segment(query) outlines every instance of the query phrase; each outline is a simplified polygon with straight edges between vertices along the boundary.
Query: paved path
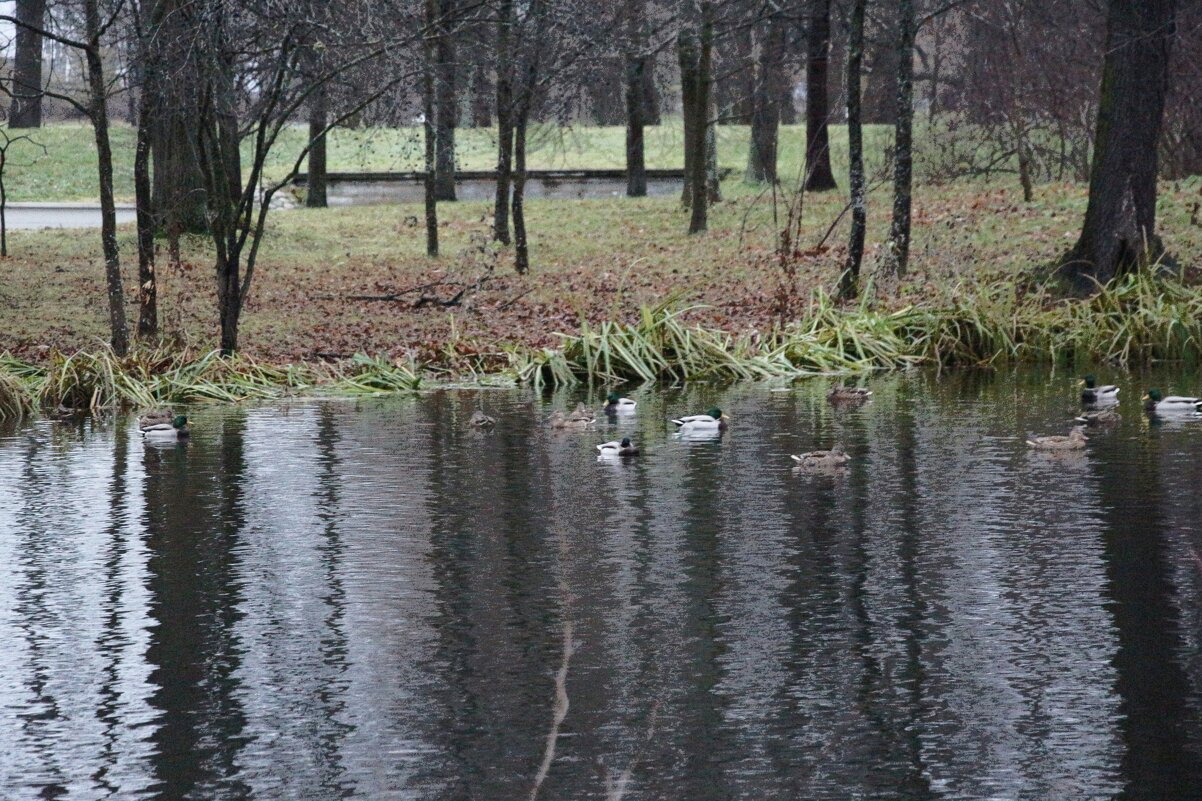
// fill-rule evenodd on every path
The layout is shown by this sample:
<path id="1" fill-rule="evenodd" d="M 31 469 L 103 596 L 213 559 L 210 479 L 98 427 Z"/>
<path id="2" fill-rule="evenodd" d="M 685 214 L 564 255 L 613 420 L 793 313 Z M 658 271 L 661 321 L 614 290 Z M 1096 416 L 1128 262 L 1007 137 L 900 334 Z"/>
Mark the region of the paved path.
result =
<path id="1" fill-rule="evenodd" d="M 100 209 L 97 204 L 83 203 L 52 202 L 42 203 L 26 202 L 14 203 L 9 202 L 4 216 L 8 230 L 54 228 L 99 228 L 101 220 Z M 118 204 L 117 209 L 117 220 L 118 224 L 135 221 L 135 210 L 132 205 Z"/>

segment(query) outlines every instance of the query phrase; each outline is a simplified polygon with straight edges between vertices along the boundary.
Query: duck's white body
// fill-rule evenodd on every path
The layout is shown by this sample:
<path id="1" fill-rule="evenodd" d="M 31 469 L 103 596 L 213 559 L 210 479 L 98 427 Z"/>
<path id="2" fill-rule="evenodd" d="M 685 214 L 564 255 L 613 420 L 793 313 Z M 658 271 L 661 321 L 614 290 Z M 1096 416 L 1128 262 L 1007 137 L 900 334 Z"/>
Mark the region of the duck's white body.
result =
<path id="1" fill-rule="evenodd" d="M 678 428 L 681 433 L 704 432 L 717 432 L 723 428 L 724 424 L 721 418 L 716 418 L 706 414 L 686 416 L 672 421 Z"/>
<path id="2" fill-rule="evenodd" d="M 639 451 L 629 440 L 621 441 L 614 441 L 603 443 L 596 446 L 601 456 L 630 456 L 637 455 Z"/>
<path id="3" fill-rule="evenodd" d="M 1193 397 L 1179 396 L 1168 396 L 1155 403 L 1150 410 L 1160 414 L 1191 414 L 1202 411 L 1202 399 Z"/>
<path id="4" fill-rule="evenodd" d="M 605 414 L 622 415 L 631 415 L 636 413 L 637 402 L 628 398 L 620 398 L 615 401 L 605 403 L 604 410 Z"/>
<path id="5" fill-rule="evenodd" d="M 1114 405 L 1119 403 L 1118 395 L 1120 390 L 1118 386 L 1114 385 L 1104 385 L 1092 388 L 1088 388 L 1082 391 L 1082 401 L 1087 404 L 1102 406 L 1110 405 Z"/>
<path id="6" fill-rule="evenodd" d="M 145 439 L 149 441 L 165 442 L 176 441 L 180 439 L 189 437 L 186 429 L 176 428 L 170 423 L 156 423 L 141 428 L 140 430 Z"/>

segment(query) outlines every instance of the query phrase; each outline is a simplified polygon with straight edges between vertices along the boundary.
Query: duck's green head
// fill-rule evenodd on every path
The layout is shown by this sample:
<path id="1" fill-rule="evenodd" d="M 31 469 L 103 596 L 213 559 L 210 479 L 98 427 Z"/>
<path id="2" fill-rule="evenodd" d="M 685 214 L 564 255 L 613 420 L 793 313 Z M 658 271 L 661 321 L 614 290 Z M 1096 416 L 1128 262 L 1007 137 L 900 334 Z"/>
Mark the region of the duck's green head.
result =
<path id="1" fill-rule="evenodd" d="M 612 404 L 618 403 L 621 399 L 620 395 L 616 392 L 610 392 L 607 396 L 607 403 Z"/>
<path id="2" fill-rule="evenodd" d="M 1096 376 L 1092 373 L 1084 376 L 1083 380 L 1085 387 L 1091 389 L 1095 388 L 1096 382 Z"/>
<path id="3" fill-rule="evenodd" d="M 625 448 L 631 447 L 632 443 L 629 437 L 624 437 L 620 442 L 620 447 Z"/>
<path id="4" fill-rule="evenodd" d="M 187 425 L 188 421 L 187 417 L 183 415 L 178 415 L 174 417 L 172 425 L 175 429 L 179 429 L 183 428 Z"/>
<path id="5" fill-rule="evenodd" d="M 1160 402 L 1162 398 L 1161 392 L 1156 387 L 1148 390 L 1144 397 L 1146 399 L 1156 403 Z"/>
<path id="6" fill-rule="evenodd" d="M 707 411 L 707 415 L 715 419 L 719 419 L 722 418 L 723 414 L 721 409 L 717 407 L 712 407 Z"/>

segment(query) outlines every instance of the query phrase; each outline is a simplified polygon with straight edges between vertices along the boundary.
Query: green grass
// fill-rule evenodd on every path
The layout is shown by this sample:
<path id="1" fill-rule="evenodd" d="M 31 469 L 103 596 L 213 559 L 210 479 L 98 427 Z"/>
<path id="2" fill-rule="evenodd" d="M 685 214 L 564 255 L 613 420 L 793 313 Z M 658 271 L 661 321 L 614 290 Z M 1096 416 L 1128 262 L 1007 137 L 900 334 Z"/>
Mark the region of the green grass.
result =
<path id="1" fill-rule="evenodd" d="M 97 195 L 96 151 L 91 128 L 85 124 L 55 124 L 31 133 L 35 143 L 17 142 L 10 151 L 5 181 L 10 201 L 96 201 Z M 623 168 L 625 128 L 607 127 L 536 125 L 530 135 L 529 165 L 533 169 L 568 168 Z M 421 128 L 379 128 L 375 129 L 335 129 L 329 136 L 328 165 L 329 171 L 409 171 L 423 168 Z M 681 127 L 678 119 L 668 118 L 662 125 L 647 128 L 646 157 L 648 168 L 679 168 L 682 163 Z M 457 132 L 457 158 L 461 169 L 486 170 L 496 167 L 496 130 L 466 128 Z M 119 200 L 130 201 L 133 196 L 134 131 L 127 125 L 115 125 L 111 134 L 114 156 L 114 190 Z M 734 170 L 735 179 L 728 184 L 737 188 L 746 162 L 749 132 L 747 126 L 718 126 L 719 166 Z M 286 129 L 268 161 L 267 174 L 270 179 L 284 176 L 307 141 L 307 126 L 295 125 Z M 804 156 L 804 126 L 783 126 L 780 135 L 780 170 L 782 177 L 796 179 Z M 832 126 L 832 156 L 838 175 L 846 172 L 846 128 Z M 887 127 L 869 128 L 868 149 L 878 161 L 892 134 Z"/>

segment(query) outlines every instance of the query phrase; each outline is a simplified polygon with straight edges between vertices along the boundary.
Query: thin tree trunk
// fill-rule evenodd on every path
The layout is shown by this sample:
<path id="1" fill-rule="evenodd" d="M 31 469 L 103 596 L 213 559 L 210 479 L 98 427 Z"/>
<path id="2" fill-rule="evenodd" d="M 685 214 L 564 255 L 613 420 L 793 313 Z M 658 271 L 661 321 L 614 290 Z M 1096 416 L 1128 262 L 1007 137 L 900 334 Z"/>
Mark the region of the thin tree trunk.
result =
<path id="1" fill-rule="evenodd" d="M 497 164 L 493 239 L 507 245 L 511 243 L 509 224 L 509 212 L 513 141 L 513 69 L 511 45 L 511 32 L 513 21 L 513 0 L 500 0 L 497 27 L 496 50 L 496 113 L 498 124 L 498 159 Z"/>
<path id="2" fill-rule="evenodd" d="M 830 41 L 830 0 L 812 0 L 810 23 L 807 39 L 807 72 L 806 129 L 805 189 L 809 191 L 825 191 L 837 188 L 830 162 L 828 76 Z"/>
<path id="3" fill-rule="evenodd" d="M 436 106 L 435 70 L 441 65 L 436 64 L 438 46 L 433 41 L 438 35 L 435 31 L 439 10 L 436 0 L 425 0 L 427 34 L 423 38 L 423 60 L 422 83 L 424 146 L 424 200 L 426 231 L 426 248 L 428 257 L 437 257 L 439 251 L 437 210 L 438 188 L 437 165 L 437 128 L 435 120 Z"/>
<path id="4" fill-rule="evenodd" d="M 4 150 L 0 150 L 0 257 L 8 258 L 6 213 L 7 207 L 7 192 L 3 177 L 4 173 L 7 145 Z"/>
<path id="5" fill-rule="evenodd" d="M 648 126 L 658 126 L 661 122 L 660 95 L 656 79 L 656 52 L 648 52 L 645 44 L 644 49 L 642 76 L 643 82 L 642 105 L 643 125 Z"/>
<path id="6" fill-rule="evenodd" d="M 138 299 L 139 313 L 136 336 L 143 340 L 152 340 L 158 335 L 157 304 L 157 284 L 154 248 L 154 219 L 150 168 L 152 91 L 147 91 L 146 86 L 154 80 L 150 69 L 143 65 L 143 89 L 139 98 L 134 167 L 134 177 L 139 275 Z"/>
<path id="7" fill-rule="evenodd" d="M 8 126 L 13 129 L 30 128 L 40 128 L 42 121 L 42 36 L 18 24 L 15 31 L 14 63 L 12 77 L 12 101 L 10 106 Z M 45 29 L 46 0 L 15 0 L 15 15 L 18 20 L 39 29 Z"/>
<path id="8" fill-rule="evenodd" d="M 515 126 L 514 148 L 515 170 L 512 199 L 512 211 L 514 231 L 515 257 L 515 271 L 519 274 L 526 274 L 529 270 L 529 262 L 528 241 L 524 213 L 524 191 L 527 177 L 526 166 L 526 138 L 529 110 L 519 114 Z"/>
<path id="9" fill-rule="evenodd" d="M 327 132 L 329 109 L 328 87 L 323 83 L 314 89 L 310 97 L 309 122 L 309 133 L 310 149 L 307 157 L 308 167 L 306 185 L 306 206 L 310 208 L 326 208 L 328 204 Z"/>
<path id="10" fill-rule="evenodd" d="M 861 88 L 864 42 L 864 30 L 867 0 L 853 0 L 849 21 L 847 71 L 847 121 L 849 152 L 849 184 L 851 199 L 852 215 L 847 258 L 840 283 L 839 294 L 842 299 L 854 298 L 858 292 L 858 284 L 866 238 L 866 197 L 863 146 Z"/>
<path id="11" fill-rule="evenodd" d="M 437 37 L 435 49 L 435 81 L 436 139 L 435 190 L 437 199 L 441 201 L 456 201 L 455 172 L 455 134 L 458 121 L 456 48 L 452 30 L 457 9 L 455 0 L 439 0 L 437 19 L 433 22 Z"/>
<path id="12" fill-rule="evenodd" d="M 911 234 L 912 182 L 913 67 L 913 50 L 915 41 L 916 23 L 914 0 L 899 0 L 897 50 L 898 66 L 897 99 L 895 133 L 895 159 L 894 194 L 890 241 L 892 263 L 898 277 L 907 273 Z"/>
<path id="13" fill-rule="evenodd" d="M 719 203 L 722 199 L 717 154 L 717 130 L 716 126 L 717 110 L 716 105 L 712 102 L 712 94 L 706 117 L 706 123 L 704 139 L 705 151 L 705 168 L 706 196 L 709 204 Z"/>
<path id="14" fill-rule="evenodd" d="M 645 70 L 647 61 L 646 50 L 646 35 L 645 0 L 626 0 L 627 27 L 627 53 L 625 57 L 626 154 L 627 197 L 644 197 L 647 193 L 647 183 L 645 161 L 644 127 L 646 92 Z"/>
<path id="15" fill-rule="evenodd" d="M 1062 260 L 1062 268 L 1081 292 L 1160 258 L 1165 249 L 1155 231 L 1157 196 L 1157 150 L 1167 92 L 1170 49 L 1175 24 L 1176 0 L 1109 0 L 1107 30 L 1089 197 L 1081 234 L 1074 248 Z"/>
<path id="16" fill-rule="evenodd" d="M 785 25 L 780 13 L 773 12 L 768 19 L 760 24 L 756 43 L 758 48 L 754 80 L 751 126 L 746 180 L 753 183 L 775 183 L 777 179 L 777 147 L 780 118 L 780 103 L 783 96 L 783 65 L 785 41 Z"/>
<path id="17" fill-rule="evenodd" d="M 694 155 L 693 186 L 689 234 L 706 232 L 708 225 L 708 218 L 710 161 L 716 161 L 716 145 L 712 138 L 716 136 L 710 116 L 712 80 L 713 10 L 712 3 L 705 0 L 700 4 L 701 18 L 700 45 L 696 78 L 698 86 L 696 94 L 696 107 L 698 134 L 695 142 L 697 149 Z"/>
<path id="18" fill-rule="evenodd" d="M 123 288 L 116 231 L 116 215 L 113 188 L 113 164 L 109 133 L 106 87 L 100 53 L 100 20 L 98 0 L 88 0 L 85 4 L 85 26 L 88 44 L 85 54 L 88 72 L 90 108 L 98 159 L 99 196 L 101 209 L 101 230 L 109 308 L 112 350 L 119 356 L 124 356 L 128 349 L 128 330 L 125 313 Z"/>
<path id="19" fill-rule="evenodd" d="M 704 135 L 699 125 L 699 115 L 697 111 L 697 93 L 698 89 L 697 68 L 698 55 L 697 38 L 695 31 L 683 28 L 678 35 L 677 45 L 681 82 L 681 98 L 682 112 L 684 177 L 681 201 L 683 208 L 691 208 L 694 182 L 694 158 L 698 150 L 697 139 Z"/>

